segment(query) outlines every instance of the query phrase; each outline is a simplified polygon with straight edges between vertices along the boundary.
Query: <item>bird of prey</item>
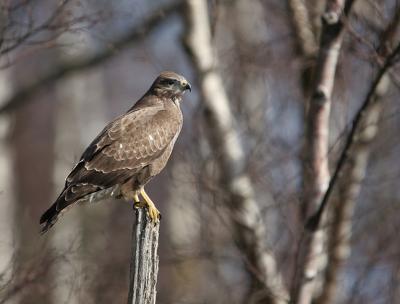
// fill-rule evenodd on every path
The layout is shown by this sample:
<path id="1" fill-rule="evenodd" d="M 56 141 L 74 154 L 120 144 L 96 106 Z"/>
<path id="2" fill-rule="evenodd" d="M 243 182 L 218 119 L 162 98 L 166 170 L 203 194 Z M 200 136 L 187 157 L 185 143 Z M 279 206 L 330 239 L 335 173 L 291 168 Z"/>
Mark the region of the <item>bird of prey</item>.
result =
<path id="1" fill-rule="evenodd" d="M 145 191 L 144 186 L 148 182 L 164 168 L 171 154 L 174 145 L 182 127 L 183 121 L 180 105 L 184 92 L 192 89 L 189 83 L 184 77 L 173 72 L 166 71 L 161 73 L 155 80 L 150 88 L 140 100 L 124 114 L 111 121 L 93 141 L 84 152 L 79 160 L 66 179 L 64 188 L 55 202 L 40 218 L 41 232 L 46 232 L 53 226 L 61 214 L 70 207 L 79 203 L 93 202 L 112 197 L 133 201 L 135 205 L 147 207 L 149 216 L 152 221 L 159 221 L 160 214 L 152 201 Z M 142 202 L 139 196 L 143 198 Z"/>

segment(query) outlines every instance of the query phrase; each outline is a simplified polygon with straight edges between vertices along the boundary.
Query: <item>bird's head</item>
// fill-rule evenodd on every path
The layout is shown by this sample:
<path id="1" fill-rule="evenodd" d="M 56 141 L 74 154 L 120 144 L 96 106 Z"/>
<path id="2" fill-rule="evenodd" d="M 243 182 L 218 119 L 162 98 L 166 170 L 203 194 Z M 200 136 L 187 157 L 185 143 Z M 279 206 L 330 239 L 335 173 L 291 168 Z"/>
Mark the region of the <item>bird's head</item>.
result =
<path id="1" fill-rule="evenodd" d="M 154 93 L 159 96 L 164 96 L 173 98 L 176 97 L 181 97 L 184 93 L 187 90 L 191 91 L 191 86 L 189 82 L 182 76 L 173 72 L 167 71 L 161 73 L 156 79 L 153 84 L 151 88 Z"/>

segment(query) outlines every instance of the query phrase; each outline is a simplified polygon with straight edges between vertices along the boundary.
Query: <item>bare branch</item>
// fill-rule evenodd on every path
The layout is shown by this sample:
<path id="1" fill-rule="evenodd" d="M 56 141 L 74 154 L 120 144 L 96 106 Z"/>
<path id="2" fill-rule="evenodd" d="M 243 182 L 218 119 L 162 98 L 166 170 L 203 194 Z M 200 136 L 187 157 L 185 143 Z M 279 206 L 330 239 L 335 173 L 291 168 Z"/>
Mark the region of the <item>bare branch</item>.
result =
<path id="1" fill-rule="evenodd" d="M 0 49 L 0 55 L 3 55 L 13 50 L 19 46 L 29 38 L 51 26 L 52 26 L 52 24 L 59 16 L 63 11 L 65 7 L 70 0 L 63 0 L 57 7 L 54 11 L 49 18 L 40 25 L 35 27 L 30 24 L 29 26 L 29 30 L 22 35 L 13 39 L 12 43 L 6 47 Z"/>
<path id="2" fill-rule="evenodd" d="M 287 303 L 288 295 L 281 275 L 277 269 L 277 265 L 274 255 L 266 249 L 265 223 L 260 215 L 259 207 L 254 197 L 254 190 L 249 177 L 245 171 L 245 162 L 244 153 L 231 111 L 227 95 L 221 77 L 217 71 L 217 64 L 212 45 L 207 4 L 206 0 L 188 0 L 186 10 L 186 18 L 187 30 L 185 42 L 189 55 L 198 73 L 200 92 L 206 109 L 205 114 L 206 124 L 210 127 L 209 138 L 216 150 L 216 154 L 220 156 L 218 163 L 220 167 L 222 187 L 226 189 L 229 199 L 227 203 L 234 225 L 235 233 L 240 249 L 245 256 L 245 260 L 252 283 L 253 290 L 247 302 L 258 303 Z"/>
<path id="3" fill-rule="evenodd" d="M 95 12 L 71 14 L 70 10 L 75 5 L 79 5 L 79 0 L 63 0 L 55 4 L 54 8 L 50 11 L 48 16 L 44 16 L 41 18 L 35 17 L 41 21 L 35 20 L 32 6 L 37 6 L 32 3 L 25 1 L 20 2 L 21 6 L 12 7 L 6 5 L 1 8 L 1 14 L 8 17 L 6 22 L 2 22 L 3 30 L 1 34 L 0 45 L 0 56 L 1 62 L 0 69 L 6 68 L 12 65 L 27 53 L 51 46 L 57 45 L 57 37 L 67 32 L 71 32 L 89 28 L 100 21 L 104 21 L 105 12 L 100 10 Z M 22 52 L 14 52 L 19 48 Z M 34 49 L 27 46 L 36 46 Z M 18 10 L 14 9 L 18 7 Z"/>
<path id="4" fill-rule="evenodd" d="M 132 242 L 130 269 L 130 280 L 129 287 L 128 304 L 156 304 L 156 288 L 159 265 L 159 258 L 157 252 L 158 248 L 159 230 L 160 224 L 152 222 L 147 215 L 147 212 L 145 208 L 138 208 L 136 211 L 136 221 L 133 225 L 132 230 Z"/>
<path id="5" fill-rule="evenodd" d="M 61 252 L 57 252 L 53 249 L 45 246 L 42 253 L 24 261 L 24 263 L 17 265 L 15 260 L 17 257 L 15 256 L 10 260 L 8 268 L 12 270 L 9 276 L 6 272 L 0 273 L 0 304 L 2 304 L 14 302 L 14 298 L 17 298 L 27 290 L 40 287 L 46 277 L 56 265 L 62 261 L 68 261 L 70 257 L 74 254 L 74 243 L 72 243 Z M 52 283 L 45 286 L 49 289 L 54 288 L 56 283 L 53 281 Z M 8 272 L 8 269 L 3 270 Z"/>
<path id="6" fill-rule="evenodd" d="M 27 99 L 42 88 L 75 72 L 90 68 L 95 66 L 114 56 L 118 51 L 130 45 L 140 39 L 142 39 L 153 30 L 160 25 L 160 23 L 173 13 L 179 10 L 182 6 L 182 1 L 178 1 L 159 10 L 147 18 L 138 26 L 129 31 L 119 39 L 110 44 L 111 46 L 97 53 L 66 62 L 55 68 L 47 74 L 40 76 L 31 83 L 16 91 L 9 99 L 4 102 L 0 108 L 0 114 L 6 113 L 22 105 L 29 100 Z"/>

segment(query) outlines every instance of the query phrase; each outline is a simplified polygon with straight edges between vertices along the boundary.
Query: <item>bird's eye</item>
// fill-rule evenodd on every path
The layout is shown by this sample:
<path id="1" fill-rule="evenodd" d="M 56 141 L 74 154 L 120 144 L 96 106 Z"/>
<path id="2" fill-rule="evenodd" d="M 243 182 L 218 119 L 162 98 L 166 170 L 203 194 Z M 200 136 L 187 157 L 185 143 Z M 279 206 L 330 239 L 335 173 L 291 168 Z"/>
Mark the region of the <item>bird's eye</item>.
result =
<path id="1" fill-rule="evenodd" d="M 176 82 L 174 80 L 168 80 L 168 85 L 172 85 Z"/>

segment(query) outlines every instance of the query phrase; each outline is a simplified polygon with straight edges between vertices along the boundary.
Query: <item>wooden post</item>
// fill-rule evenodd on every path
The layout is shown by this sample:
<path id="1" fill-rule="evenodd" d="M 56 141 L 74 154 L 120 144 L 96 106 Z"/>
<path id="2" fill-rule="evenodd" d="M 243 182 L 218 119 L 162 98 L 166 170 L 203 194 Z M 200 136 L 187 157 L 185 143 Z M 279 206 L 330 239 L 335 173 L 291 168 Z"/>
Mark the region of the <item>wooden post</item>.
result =
<path id="1" fill-rule="evenodd" d="M 136 220 L 133 224 L 132 231 L 130 270 L 128 304 L 156 304 L 156 287 L 159 264 L 159 258 L 157 252 L 158 248 L 159 230 L 160 224 L 151 222 L 147 214 L 147 210 L 144 208 L 135 208 L 136 216 Z"/>

